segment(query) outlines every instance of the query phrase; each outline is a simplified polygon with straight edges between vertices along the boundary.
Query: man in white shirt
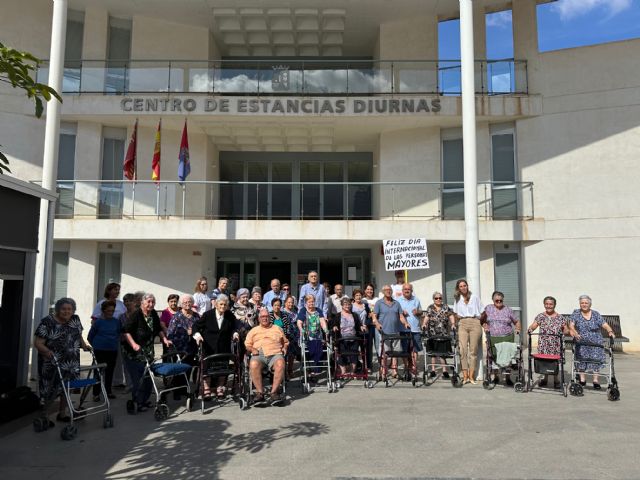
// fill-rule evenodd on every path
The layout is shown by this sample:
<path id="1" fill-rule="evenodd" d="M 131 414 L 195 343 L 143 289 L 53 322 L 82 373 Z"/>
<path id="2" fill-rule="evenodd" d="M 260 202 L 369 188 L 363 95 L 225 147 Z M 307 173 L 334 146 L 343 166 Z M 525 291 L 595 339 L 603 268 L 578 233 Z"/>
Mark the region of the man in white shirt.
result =
<path id="1" fill-rule="evenodd" d="M 392 287 L 392 296 L 397 302 L 403 295 L 403 286 L 405 282 L 405 275 L 404 270 L 395 270 L 396 283 L 390 287 Z"/>
<path id="2" fill-rule="evenodd" d="M 344 293 L 344 287 L 340 284 L 336 284 L 334 287 L 334 291 L 335 293 L 329 296 L 329 318 L 334 318 L 340 315 L 340 313 L 342 310 L 342 298 L 348 298 Z"/>

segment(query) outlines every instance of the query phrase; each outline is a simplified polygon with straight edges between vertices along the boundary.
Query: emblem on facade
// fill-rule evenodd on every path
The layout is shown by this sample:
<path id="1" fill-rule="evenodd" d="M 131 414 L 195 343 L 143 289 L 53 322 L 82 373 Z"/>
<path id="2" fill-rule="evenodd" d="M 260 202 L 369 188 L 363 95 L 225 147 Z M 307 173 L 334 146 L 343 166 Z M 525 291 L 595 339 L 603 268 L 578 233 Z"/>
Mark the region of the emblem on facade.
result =
<path id="1" fill-rule="evenodd" d="M 273 67 L 272 86 L 273 91 L 276 92 L 289 91 L 289 66 L 280 65 Z"/>

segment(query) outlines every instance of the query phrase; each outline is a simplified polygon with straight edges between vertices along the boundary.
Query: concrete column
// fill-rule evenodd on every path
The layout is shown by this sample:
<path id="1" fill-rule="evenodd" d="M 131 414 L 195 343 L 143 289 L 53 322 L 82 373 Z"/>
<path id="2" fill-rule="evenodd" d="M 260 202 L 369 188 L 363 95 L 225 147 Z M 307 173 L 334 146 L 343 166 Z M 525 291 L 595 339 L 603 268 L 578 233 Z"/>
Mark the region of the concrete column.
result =
<path id="1" fill-rule="evenodd" d="M 477 190 L 476 131 L 474 77 L 474 65 L 473 4 L 472 0 L 460 0 L 460 28 L 461 62 L 462 108 L 464 171 L 464 201 L 465 223 L 465 248 L 467 280 L 471 290 L 481 296 L 479 262 L 479 247 Z"/>
<path id="2" fill-rule="evenodd" d="M 50 290 L 50 282 L 53 240 L 53 224 L 55 213 L 55 201 L 41 200 L 38 239 L 38 253 L 36 261 L 36 275 L 34 285 L 34 313 L 33 317 L 37 322 L 48 313 Z M 61 103 L 57 99 L 53 98 L 47 103 L 42 179 L 42 187 L 55 192 L 56 187 L 58 158 Z M 48 84 L 58 92 L 62 91 L 66 29 L 67 5 L 67 0 L 54 0 Z M 33 349 L 33 361 L 37 352 Z"/>
<path id="3" fill-rule="evenodd" d="M 82 91 L 93 92 L 102 92 L 104 88 L 105 78 L 105 65 L 103 60 L 106 59 L 108 36 L 108 20 L 109 16 L 107 10 L 99 7 L 91 6 L 87 6 L 85 12 L 83 42 L 83 59 L 95 61 L 87 61 L 83 62 L 81 85 Z"/>
<path id="4" fill-rule="evenodd" d="M 36 277 L 34 297 L 36 302 L 41 301 L 35 317 L 40 319 L 48 312 L 49 284 L 53 239 L 53 219 L 55 212 L 55 202 L 50 202 L 43 200 L 41 204 L 40 215 L 38 254 L 36 268 Z M 47 105 L 43 163 L 42 186 L 47 189 L 55 191 L 56 187 L 60 122 L 60 111 L 61 103 L 54 98 Z M 48 84 L 58 92 L 62 92 L 62 85 L 64 62 L 64 54 L 66 30 L 67 0 L 54 0 Z"/>
<path id="5" fill-rule="evenodd" d="M 379 60 L 388 61 L 380 65 L 382 76 L 387 79 L 392 59 L 394 68 L 393 74 L 394 91 L 400 93 L 414 91 L 418 88 L 433 92 L 437 91 L 438 27 L 438 18 L 434 15 L 381 23 L 377 51 Z M 432 62 L 422 62 L 414 63 L 401 60 L 429 60 Z"/>
<path id="6" fill-rule="evenodd" d="M 527 60 L 526 66 L 518 64 L 515 65 L 516 81 L 516 90 L 519 92 L 536 92 L 539 90 L 535 88 L 535 79 L 538 68 L 538 53 L 537 12 L 537 2 L 534 0 L 521 0 L 513 2 L 512 13 L 513 36 L 514 42 L 514 56 L 516 60 Z"/>

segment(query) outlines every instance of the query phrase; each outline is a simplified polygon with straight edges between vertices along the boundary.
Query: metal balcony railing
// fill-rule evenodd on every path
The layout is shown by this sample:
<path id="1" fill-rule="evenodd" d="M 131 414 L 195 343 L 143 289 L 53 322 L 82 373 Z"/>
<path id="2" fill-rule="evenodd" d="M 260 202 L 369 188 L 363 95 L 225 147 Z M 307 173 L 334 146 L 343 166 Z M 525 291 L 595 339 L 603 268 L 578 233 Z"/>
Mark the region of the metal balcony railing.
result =
<path id="1" fill-rule="evenodd" d="M 200 61 L 160 60 L 70 60 L 65 62 L 62 91 L 66 94 L 116 94 L 189 93 L 227 95 L 345 95 L 413 94 L 461 95 L 460 60 L 299 60 L 269 60 L 222 60 Z M 528 94 L 526 60 L 476 60 L 476 93 L 485 95 Z M 48 65 L 45 61 L 38 71 L 38 80 L 46 83 L 48 76 Z"/>
<path id="2" fill-rule="evenodd" d="M 429 219 L 459 220 L 464 218 L 464 191 L 460 182 L 284 182 L 170 181 L 95 181 L 75 180 L 58 182 L 57 218 L 77 219 L 88 218 L 117 219 L 121 218 L 204 219 L 285 220 L 356 220 Z M 479 218 L 486 220 L 530 220 L 534 218 L 533 182 L 479 182 L 477 202 Z"/>

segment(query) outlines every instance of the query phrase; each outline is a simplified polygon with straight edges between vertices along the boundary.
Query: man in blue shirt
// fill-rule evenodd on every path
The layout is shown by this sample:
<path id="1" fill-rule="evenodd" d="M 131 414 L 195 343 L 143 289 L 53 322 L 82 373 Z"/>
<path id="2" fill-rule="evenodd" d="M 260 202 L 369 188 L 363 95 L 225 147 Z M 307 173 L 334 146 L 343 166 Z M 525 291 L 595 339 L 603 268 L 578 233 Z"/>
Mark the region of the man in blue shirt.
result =
<path id="1" fill-rule="evenodd" d="M 398 300 L 404 315 L 411 328 L 406 330 L 411 332 L 413 345 L 412 358 L 412 368 L 414 375 L 416 372 L 418 353 L 422 351 L 421 333 L 421 319 L 423 314 L 421 304 L 419 300 L 413 293 L 413 286 L 409 283 L 405 283 L 402 288 L 402 296 Z M 409 345 L 407 341 L 403 348 L 408 352 Z"/>
<path id="2" fill-rule="evenodd" d="M 404 330 L 403 327 L 408 331 L 412 328 L 405 318 L 400 305 L 392 296 L 392 289 L 390 285 L 384 285 L 382 289 L 383 297 L 375 304 L 373 314 L 373 322 L 377 329 L 384 334 L 391 335 L 395 335 Z M 384 348 L 387 352 L 392 351 L 397 352 L 401 351 L 400 340 L 385 340 Z M 391 364 L 392 376 L 397 379 L 397 357 L 391 357 Z M 383 374 L 386 374 L 387 365 L 383 364 L 381 367 Z M 404 359 L 406 369 L 408 359 Z"/>
<path id="3" fill-rule="evenodd" d="M 324 287 L 319 282 L 319 277 L 317 271 L 310 271 L 308 275 L 308 282 L 301 287 L 298 302 L 298 309 L 301 310 L 304 306 L 304 299 L 305 295 L 313 295 L 315 299 L 315 307 L 322 312 L 324 318 L 327 318 L 328 312 L 328 305 L 327 298 Z"/>
<path id="4" fill-rule="evenodd" d="M 283 305 L 286 298 L 286 293 L 281 290 L 281 284 L 278 278 L 272 280 L 270 284 L 271 290 L 264 295 L 263 300 L 263 304 L 265 305 L 269 312 L 272 312 L 272 302 L 274 298 L 279 298 Z"/>

